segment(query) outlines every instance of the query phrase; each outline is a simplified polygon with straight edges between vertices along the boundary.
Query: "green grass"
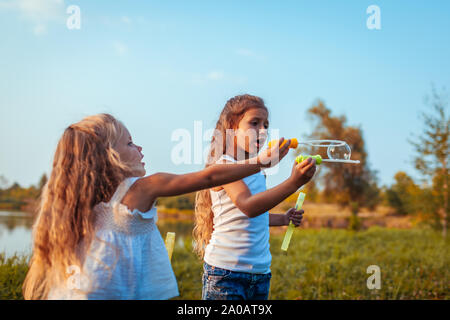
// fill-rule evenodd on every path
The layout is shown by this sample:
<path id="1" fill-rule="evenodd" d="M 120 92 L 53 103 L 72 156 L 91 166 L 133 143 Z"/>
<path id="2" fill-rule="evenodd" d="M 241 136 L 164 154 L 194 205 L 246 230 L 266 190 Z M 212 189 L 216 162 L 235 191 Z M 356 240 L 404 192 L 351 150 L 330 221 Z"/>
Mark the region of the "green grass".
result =
<path id="1" fill-rule="evenodd" d="M 14 300 L 23 299 L 22 292 L 22 284 L 28 269 L 27 263 L 29 258 L 24 255 L 16 255 L 7 258 L 4 253 L 0 253 L 0 300 Z"/>
<path id="2" fill-rule="evenodd" d="M 270 295 L 270 299 L 448 299 L 449 274 L 448 269 L 450 257 L 448 249 L 449 241 L 444 241 L 439 233 L 425 230 L 397 230 L 374 227 L 364 232 L 325 229 L 317 230 L 297 230 L 287 253 L 280 251 L 281 238 L 274 238 L 271 244 L 273 257 L 272 269 L 273 277 Z M 381 272 L 381 290 L 369 290 L 366 283 L 369 276 L 366 272 L 369 265 L 379 265 Z"/>
<path id="3" fill-rule="evenodd" d="M 450 299 L 449 290 L 449 273 L 448 266 L 450 261 L 449 240 L 444 240 L 438 232 L 422 229 L 399 230 L 374 227 L 365 231 L 355 232 L 345 230 L 327 229 L 314 230 L 310 229 L 299 229 L 295 231 L 288 252 L 280 251 L 283 235 L 271 236 L 272 268 L 272 276 L 270 299 Z M 201 299 L 201 289 L 202 263 L 191 251 L 191 237 L 185 237 L 183 246 L 177 245 L 173 253 L 172 262 L 180 290 L 180 299 Z M 21 299 L 20 287 L 26 272 L 26 259 L 22 257 L 5 258 L 0 255 L 0 299 Z M 378 265 L 381 270 L 381 289 L 369 290 L 366 285 L 367 278 L 371 275 L 365 272 L 369 265 Z"/>
<path id="4" fill-rule="evenodd" d="M 299 229 L 295 231 L 290 244 L 289 250 L 285 252 L 280 249 L 284 235 L 271 236 L 272 272 L 270 299 L 449 299 L 449 273 L 448 266 L 450 261 L 449 242 L 442 239 L 440 233 L 422 229 L 398 230 L 373 227 L 366 231 L 354 232 L 345 230 L 327 229 L 314 230 L 310 229 Z M 172 263 L 179 285 L 181 299 L 201 299 L 201 262 L 186 250 L 178 248 L 174 251 Z M 379 265 L 381 272 L 381 290 L 368 290 L 366 283 L 369 276 L 366 272 L 369 265 Z M 186 247 L 190 247 L 186 240 Z"/>

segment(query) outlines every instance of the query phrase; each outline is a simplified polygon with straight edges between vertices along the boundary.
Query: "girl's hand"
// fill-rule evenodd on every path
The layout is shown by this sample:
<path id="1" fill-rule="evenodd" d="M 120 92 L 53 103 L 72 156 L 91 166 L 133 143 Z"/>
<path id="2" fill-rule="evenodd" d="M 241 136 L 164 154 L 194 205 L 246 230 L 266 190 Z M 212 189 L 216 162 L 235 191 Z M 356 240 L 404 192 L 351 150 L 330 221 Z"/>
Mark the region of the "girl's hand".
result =
<path id="1" fill-rule="evenodd" d="M 298 188 L 305 184 L 311 180 L 316 170 L 316 163 L 315 159 L 311 158 L 309 158 L 298 164 L 295 162 L 292 170 L 291 175 L 288 179 L 294 185 Z"/>
<path id="2" fill-rule="evenodd" d="M 289 225 L 290 221 L 297 227 L 301 225 L 301 220 L 302 222 L 304 210 L 302 209 L 297 211 L 295 208 L 291 208 L 283 215 L 284 221 L 283 225 Z"/>
<path id="3" fill-rule="evenodd" d="M 283 136 L 278 142 L 270 148 L 268 148 L 261 152 L 257 157 L 257 163 L 261 165 L 261 167 L 266 168 L 274 166 L 280 162 L 282 158 L 286 156 L 289 151 L 290 139 L 280 148 L 280 146 L 284 140 Z"/>

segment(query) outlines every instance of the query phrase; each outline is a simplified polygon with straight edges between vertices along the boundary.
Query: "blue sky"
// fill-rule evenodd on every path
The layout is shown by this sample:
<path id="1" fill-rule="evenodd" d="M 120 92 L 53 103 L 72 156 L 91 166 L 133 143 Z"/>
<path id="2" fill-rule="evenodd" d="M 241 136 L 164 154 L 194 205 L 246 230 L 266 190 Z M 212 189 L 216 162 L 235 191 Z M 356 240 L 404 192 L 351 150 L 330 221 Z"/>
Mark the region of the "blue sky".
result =
<path id="1" fill-rule="evenodd" d="M 380 184 L 391 184 L 395 173 L 401 169 L 418 178 L 412 166 L 413 148 L 406 142 L 411 135 L 423 131 L 418 112 L 425 109 L 424 97 L 431 92 L 432 82 L 437 88 L 450 87 L 450 23 L 448 16 L 450 5 L 448 1 L 245 1 L 164 1 L 0 0 L 0 175 L 26 186 L 36 183 L 43 172 L 49 173 L 56 144 L 65 127 L 87 115 L 103 112 L 110 112 L 125 123 L 136 142 L 142 146 L 148 174 L 160 171 L 182 173 L 202 169 L 202 164 L 176 165 L 171 162 L 171 150 L 177 144 L 170 138 L 174 131 L 182 127 L 193 132 L 194 121 L 203 121 L 204 129 L 213 128 L 224 103 L 234 95 L 248 93 L 260 96 L 265 100 L 270 112 L 270 128 L 279 130 L 282 136 L 302 139 L 313 130 L 305 111 L 318 99 L 322 99 L 335 115 L 346 115 L 349 125 L 360 126 L 363 130 L 371 168 L 377 170 Z M 381 30 L 369 30 L 366 25 L 368 5 L 378 5 L 381 13 Z M 81 30 L 68 30 L 66 8 L 71 5 L 79 5 L 81 16 Z M 282 161 L 278 174 L 268 177 L 269 188 L 288 177 L 292 166 L 291 159 Z"/>

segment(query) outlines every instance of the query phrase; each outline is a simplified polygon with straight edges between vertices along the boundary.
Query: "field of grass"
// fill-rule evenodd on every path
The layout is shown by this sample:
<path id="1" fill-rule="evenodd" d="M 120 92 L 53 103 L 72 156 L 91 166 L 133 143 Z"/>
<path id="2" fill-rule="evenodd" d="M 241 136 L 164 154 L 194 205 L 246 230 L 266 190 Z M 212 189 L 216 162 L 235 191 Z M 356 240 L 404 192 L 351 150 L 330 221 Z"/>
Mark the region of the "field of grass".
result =
<path id="1" fill-rule="evenodd" d="M 444 240 L 439 232 L 423 229 L 407 229 L 403 230 L 374 227 L 367 230 L 358 232 L 332 229 L 298 229 L 294 233 L 289 250 L 285 252 L 280 250 L 283 234 L 271 235 L 272 269 L 272 279 L 269 299 L 450 299 L 449 288 L 450 281 L 448 266 L 450 262 L 449 239 Z M 178 242 L 173 254 L 172 262 L 180 290 L 180 299 L 201 299 L 201 287 L 202 263 L 191 251 L 191 239 L 188 235 L 182 242 Z M 0 256 L 0 299 L 21 299 L 20 288 L 26 270 L 26 259 L 22 257 L 5 258 Z M 381 271 L 381 289 L 368 290 L 366 282 L 369 275 L 366 271 L 369 265 L 378 265 Z M 166 234 L 162 228 L 161 233 Z"/>
<path id="2" fill-rule="evenodd" d="M 271 236 L 272 268 L 272 279 L 269 299 L 450 299 L 448 288 L 450 283 L 448 266 L 450 262 L 449 241 L 444 241 L 438 232 L 417 229 L 399 230 L 374 227 L 362 232 L 329 229 L 311 230 L 295 230 L 288 252 L 283 252 L 280 248 L 283 235 Z M 187 299 L 201 299 L 201 263 L 186 249 L 177 248 L 174 252 L 172 263 L 179 284 L 180 298 Z M 381 290 L 368 290 L 366 283 L 367 279 L 370 275 L 365 272 L 370 265 L 378 265 L 381 270 Z M 186 248 L 190 248 L 190 243 L 186 239 Z"/>

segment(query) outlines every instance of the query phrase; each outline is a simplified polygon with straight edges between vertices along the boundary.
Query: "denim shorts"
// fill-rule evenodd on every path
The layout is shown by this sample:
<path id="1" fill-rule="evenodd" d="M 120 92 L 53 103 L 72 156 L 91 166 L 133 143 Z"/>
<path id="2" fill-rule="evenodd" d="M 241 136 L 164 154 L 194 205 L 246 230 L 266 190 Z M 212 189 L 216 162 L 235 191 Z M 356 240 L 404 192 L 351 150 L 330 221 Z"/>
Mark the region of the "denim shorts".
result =
<path id="1" fill-rule="evenodd" d="M 267 300 L 269 295 L 271 273 L 265 274 L 256 274 L 232 271 L 209 265 L 205 261 L 204 266 L 204 271 L 202 279 L 203 284 L 202 293 L 202 300 Z"/>

